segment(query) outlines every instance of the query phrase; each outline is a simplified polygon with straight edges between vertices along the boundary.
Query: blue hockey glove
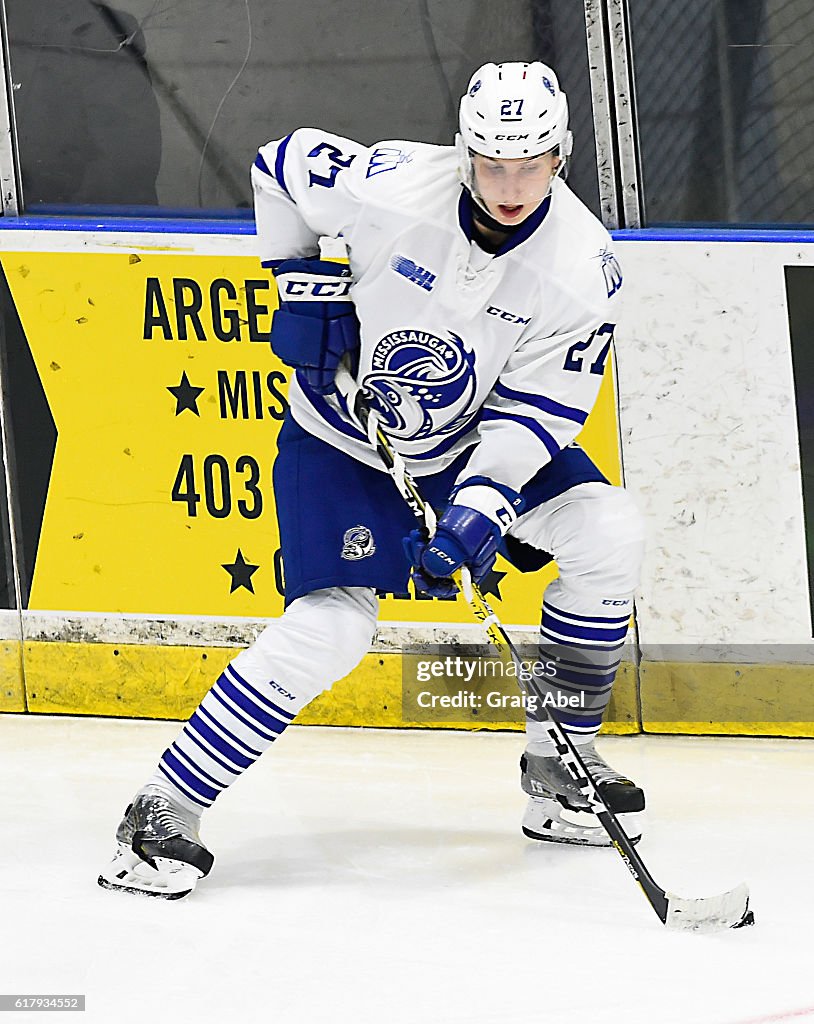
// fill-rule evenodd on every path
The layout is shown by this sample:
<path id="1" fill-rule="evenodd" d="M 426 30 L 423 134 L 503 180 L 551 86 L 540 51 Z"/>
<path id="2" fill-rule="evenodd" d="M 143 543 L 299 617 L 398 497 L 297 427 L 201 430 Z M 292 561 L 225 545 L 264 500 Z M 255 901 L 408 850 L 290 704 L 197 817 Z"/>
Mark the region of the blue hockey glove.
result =
<path id="1" fill-rule="evenodd" d="M 349 292 L 352 280 L 349 268 L 342 264 L 316 259 L 292 259 L 281 262 L 273 271 L 279 290 L 280 305 L 273 318 L 271 336 L 271 348 L 284 363 L 301 371 L 309 385 L 321 395 L 331 394 L 335 389 L 334 376 L 343 355 L 358 348 L 360 339 L 359 324 Z"/>
<path id="2" fill-rule="evenodd" d="M 454 505 L 448 507 L 438 522 L 434 537 L 429 541 L 424 529 L 413 530 L 404 540 L 405 551 L 413 566 L 411 577 L 417 591 L 429 594 L 434 597 L 454 597 L 458 589 L 450 576 L 466 563 L 477 583 L 488 573 L 495 561 L 497 548 L 501 535 L 499 527 L 484 515 L 472 509 Z"/>
<path id="3" fill-rule="evenodd" d="M 455 596 L 457 588 L 450 576 L 464 565 L 468 566 L 476 583 L 480 583 L 493 566 L 502 534 L 514 521 L 525 503 L 518 493 L 509 488 L 483 477 L 471 477 L 453 490 L 450 504 L 439 519 L 434 537 L 428 541 L 425 529 L 414 530 L 404 540 L 405 552 L 413 567 L 411 574 L 416 590 L 437 597 Z"/>

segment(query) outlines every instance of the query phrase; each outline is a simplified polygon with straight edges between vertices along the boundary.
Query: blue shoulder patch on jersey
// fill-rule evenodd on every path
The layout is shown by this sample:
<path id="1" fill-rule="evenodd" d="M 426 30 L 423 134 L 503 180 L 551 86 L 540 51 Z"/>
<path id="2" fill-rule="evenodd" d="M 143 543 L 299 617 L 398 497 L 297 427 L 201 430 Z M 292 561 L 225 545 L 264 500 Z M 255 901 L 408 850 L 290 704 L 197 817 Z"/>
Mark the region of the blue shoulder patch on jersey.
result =
<path id="1" fill-rule="evenodd" d="M 405 152 L 396 147 L 379 146 L 372 152 L 365 177 L 369 178 L 377 174 L 394 170 L 403 165 L 412 161 L 412 152 Z"/>
<path id="2" fill-rule="evenodd" d="M 604 276 L 607 289 L 607 294 L 609 298 L 620 289 L 623 281 L 623 277 L 620 265 L 613 252 L 604 247 L 597 256 L 601 261 L 601 268 Z"/>

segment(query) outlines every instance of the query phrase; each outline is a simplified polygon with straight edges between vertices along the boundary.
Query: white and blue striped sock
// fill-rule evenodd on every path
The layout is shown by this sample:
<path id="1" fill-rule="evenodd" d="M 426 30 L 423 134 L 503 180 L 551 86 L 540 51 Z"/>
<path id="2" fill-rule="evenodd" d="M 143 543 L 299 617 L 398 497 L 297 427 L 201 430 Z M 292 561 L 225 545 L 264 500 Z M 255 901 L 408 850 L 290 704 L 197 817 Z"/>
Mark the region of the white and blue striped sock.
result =
<path id="1" fill-rule="evenodd" d="M 184 805 L 199 812 L 211 805 L 219 794 L 259 758 L 284 731 L 297 713 L 283 708 L 271 698 L 275 693 L 270 683 L 263 687 L 251 684 L 238 673 L 233 665 L 229 665 L 216 681 L 175 741 L 164 752 L 151 782 L 171 789 Z"/>
<path id="2" fill-rule="evenodd" d="M 189 810 L 200 814 L 277 740 L 301 710 L 325 689 L 352 670 L 367 651 L 375 628 L 378 603 L 371 588 L 332 588 L 315 591 L 291 603 L 282 616 L 271 621 L 248 649 L 241 651 L 215 682 L 174 743 L 164 753 L 148 785 L 160 787 Z"/>
<path id="3" fill-rule="evenodd" d="M 599 600 L 577 599 L 559 591 L 565 588 L 552 584 L 547 590 L 543 605 L 539 652 L 540 661 L 555 666 L 556 670 L 551 676 L 543 674 L 538 681 L 538 689 L 556 698 L 557 694 L 578 699 L 580 706 L 557 710 L 546 708 L 530 713 L 527 719 L 527 736 L 536 753 L 545 753 L 543 746 L 554 748 L 542 724 L 549 710 L 553 710 L 557 720 L 578 746 L 591 742 L 599 731 L 609 701 L 621 657 L 630 617 L 630 604 L 621 614 Z M 568 609 L 562 605 L 579 606 L 579 611 Z"/>

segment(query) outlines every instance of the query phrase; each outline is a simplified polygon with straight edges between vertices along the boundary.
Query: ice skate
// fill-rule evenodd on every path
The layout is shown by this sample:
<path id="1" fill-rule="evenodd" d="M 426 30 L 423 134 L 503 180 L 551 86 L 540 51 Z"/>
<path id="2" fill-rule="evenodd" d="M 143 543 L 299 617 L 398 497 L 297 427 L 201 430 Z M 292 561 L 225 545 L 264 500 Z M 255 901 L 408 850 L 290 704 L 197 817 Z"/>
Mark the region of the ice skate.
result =
<path id="1" fill-rule="evenodd" d="M 522 831 L 528 837 L 536 840 L 590 846 L 611 846 L 610 839 L 565 768 L 556 757 L 535 755 L 527 752 L 521 756 L 521 787 L 530 797 L 522 823 Z M 607 764 L 590 743 L 577 749 L 595 784 L 631 840 L 636 843 L 641 837 L 645 798 L 643 790 Z"/>
<path id="2" fill-rule="evenodd" d="M 98 882 L 102 887 L 170 899 L 178 899 L 190 893 L 200 878 L 208 875 L 215 859 L 203 844 L 198 833 L 200 818 L 173 800 L 168 792 L 157 786 L 145 786 L 128 806 L 116 832 L 117 851 L 112 862 L 100 874 Z"/>

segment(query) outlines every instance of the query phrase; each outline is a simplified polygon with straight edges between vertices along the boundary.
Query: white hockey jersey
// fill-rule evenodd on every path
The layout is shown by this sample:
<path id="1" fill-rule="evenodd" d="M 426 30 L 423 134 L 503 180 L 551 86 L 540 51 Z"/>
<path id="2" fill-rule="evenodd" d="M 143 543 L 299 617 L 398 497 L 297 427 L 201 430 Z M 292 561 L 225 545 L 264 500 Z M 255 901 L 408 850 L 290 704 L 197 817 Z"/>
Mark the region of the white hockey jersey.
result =
<path id="1" fill-rule="evenodd" d="M 416 477 L 444 469 L 463 449 L 475 444 L 463 477 L 481 475 L 518 489 L 576 436 L 594 403 L 609 353 L 621 276 L 607 231 L 560 179 L 554 181 L 551 195 L 492 256 L 473 242 L 471 198 L 460 184 L 454 148 L 401 141 L 382 142 L 370 147 L 310 127 L 261 148 L 252 171 L 260 259 L 265 263 L 318 254 L 320 236 L 344 240 L 354 281 L 351 291 L 362 328 L 358 381 L 373 391 L 385 413 L 384 426 Z M 290 388 L 291 413 L 304 429 L 367 464 L 381 469 L 378 459 L 336 398 L 324 399 L 295 379 Z"/>

